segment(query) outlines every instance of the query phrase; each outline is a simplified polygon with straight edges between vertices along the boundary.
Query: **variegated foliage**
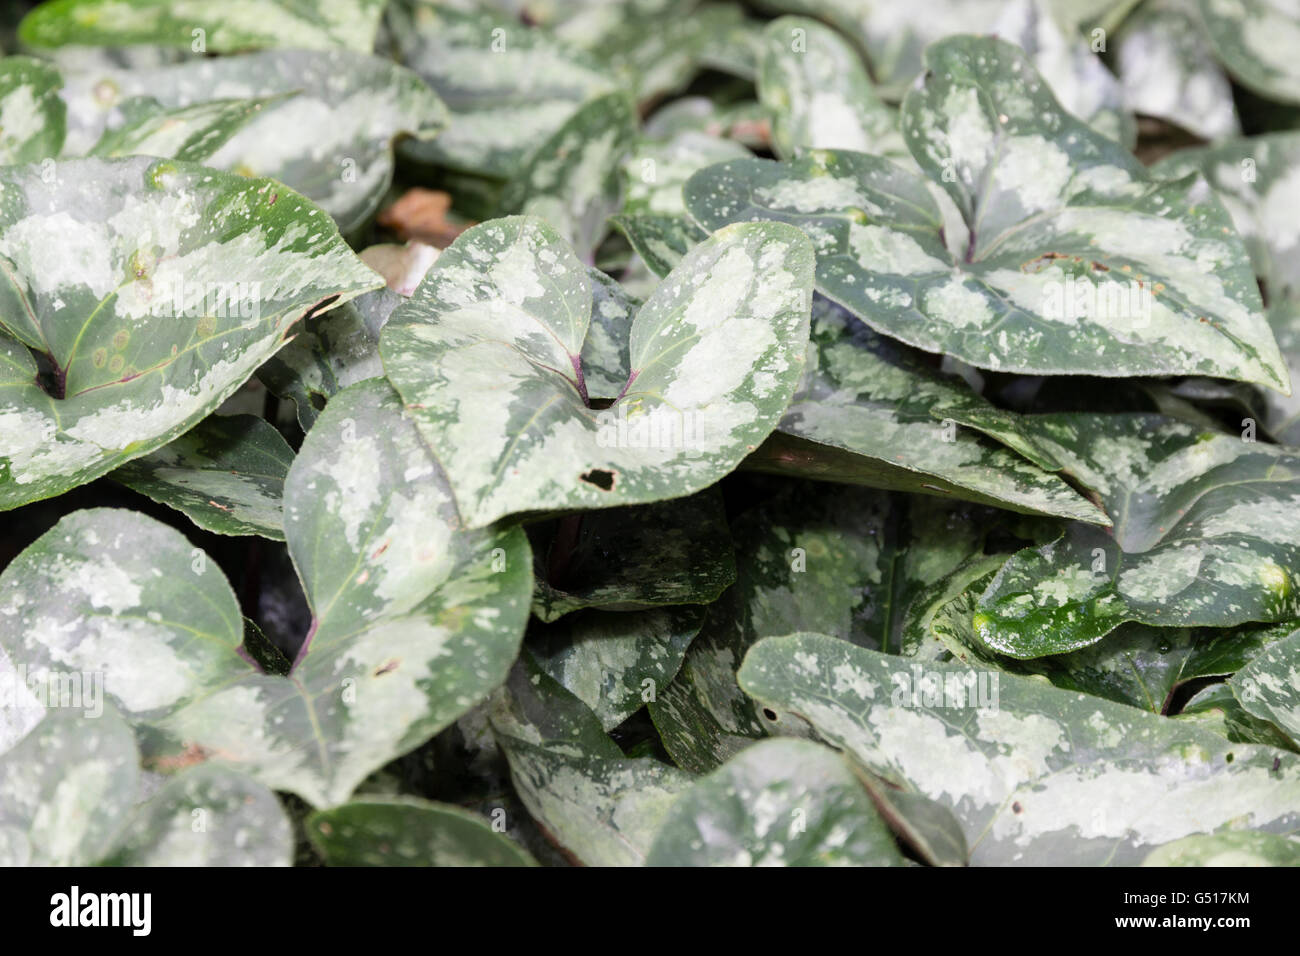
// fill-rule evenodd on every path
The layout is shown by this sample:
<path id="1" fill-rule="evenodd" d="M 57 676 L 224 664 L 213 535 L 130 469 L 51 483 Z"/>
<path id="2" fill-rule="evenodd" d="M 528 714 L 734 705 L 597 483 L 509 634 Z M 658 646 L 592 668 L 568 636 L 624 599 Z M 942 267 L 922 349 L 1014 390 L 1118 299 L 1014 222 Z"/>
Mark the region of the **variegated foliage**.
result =
<path id="1" fill-rule="evenodd" d="M 5 267 L 0 306 L 0 509 L 55 495 L 97 477 L 178 437 L 215 409 L 285 342 L 299 318 L 323 304 L 346 302 L 383 281 L 352 254 L 322 211 L 277 182 L 228 175 L 207 168 L 143 158 L 63 161 L 49 180 L 38 166 L 0 167 L 0 251 Z"/>
<path id="2" fill-rule="evenodd" d="M 1241 828 L 1286 835 L 1296 828 L 1300 804 L 1300 765 L 1293 754 L 1264 746 L 1231 743 L 1210 732 L 1087 695 L 1059 690 L 1034 680 L 952 664 L 930 663 L 924 668 L 823 635 L 797 634 L 763 640 L 750 651 L 740 672 L 741 685 L 775 714 L 805 719 L 826 739 L 896 786 L 928 796 L 950 809 L 961 823 L 975 864 L 1133 865 L 1161 845 L 1193 835 L 1224 833 Z"/>
<path id="3" fill-rule="evenodd" d="M 104 509 L 74 512 L 24 552 L 0 575 L 0 650 L 33 675 L 72 669 L 102 674 L 106 696 L 136 728 L 147 764 L 162 771 L 202 763 L 232 766 L 275 788 L 295 792 L 317 807 L 342 803 L 369 772 L 422 742 L 474 705 L 502 681 L 518 650 L 529 605 L 529 549 L 521 531 L 463 531 L 442 474 L 386 383 L 361 383 L 337 395 L 313 429 L 285 479 L 284 532 L 313 613 L 313 622 L 286 677 L 261 672 L 242 649 L 243 623 L 233 594 L 221 571 L 177 532 L 134 512 Z M 28 702 L 27 723 L 39 716 L 40 702 Z"/>
<path id="4" fill-rule="evenodd" d="M 1288 393 L 1289 377 L 1267 323 L 1245 249 L 1221 204 L 1206 195 L 1198 176 L 1169 182 L 1150 176 L 1130 153 L 1063 111 L 1021 50 L 1000 40 L 957 36 L 929 47 L 925 79 L 904 100 L 903 133 L 917 164 L 954 202 L 968 230 L 962 249 L 949 247 L 942 217 L 923 180 L 882 158 L 846 151 L 813 151 L 789 163 L 741 159 L 699 171 L 684 186 L 688 209 L 706 228 L 755 219 L 796 223 L 812 237 L 817 250 L 817 289 L 884 333 L 929 351 L 943 352 L 982 368 L 1029 373 L 1120 375 L 1208 374 L 1254 382 Z"/>
<path id="5" fill-rule="evenodd" d="M 552 227 L 533 217 L 493 220 L 464 233 L 439 259 L 411 300 L 393 313 L 380 339 L 384 367 L 425 439 L 444 465 L 466 524 L 479 528 L 512 513 L 607 507 L 675 498 L 703 488 L 729 472 L 768 435 L 788 403 L 803 366 L 812 284 L 812 249 L 805 235 L 782 224 L 739 225 L 694 248 L 636 312 L 628 330 L 630 371 L 612 406 L 593 409 L 582 360 L 593 317 L 592 285 L 586 270 Z"/>

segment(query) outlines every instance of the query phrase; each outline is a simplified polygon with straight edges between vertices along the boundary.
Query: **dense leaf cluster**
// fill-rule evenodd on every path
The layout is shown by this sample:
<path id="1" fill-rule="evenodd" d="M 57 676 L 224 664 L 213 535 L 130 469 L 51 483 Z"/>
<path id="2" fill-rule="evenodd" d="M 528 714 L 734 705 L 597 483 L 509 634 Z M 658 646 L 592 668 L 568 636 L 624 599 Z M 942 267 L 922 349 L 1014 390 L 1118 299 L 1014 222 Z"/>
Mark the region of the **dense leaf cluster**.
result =
<path id="1" fill-rule="evenodd" d="M 0 861 L 6 864 L 719 865 L 1296 864 L 1300 859 L 1300 532 L 1300 91 L 1300 18 L 1282 0 L 760 0 L 338 0 L 314 5 L 282 0 L 49 0 L 9 25 L 0 62 L 0 511 Z"/>

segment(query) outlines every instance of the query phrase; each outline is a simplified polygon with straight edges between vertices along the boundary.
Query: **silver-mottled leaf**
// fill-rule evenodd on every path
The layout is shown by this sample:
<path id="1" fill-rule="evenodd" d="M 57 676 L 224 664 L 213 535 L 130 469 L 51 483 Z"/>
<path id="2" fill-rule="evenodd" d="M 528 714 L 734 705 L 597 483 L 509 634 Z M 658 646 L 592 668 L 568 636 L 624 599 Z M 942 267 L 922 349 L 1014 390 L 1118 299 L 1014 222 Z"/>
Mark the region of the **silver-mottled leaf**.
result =
<path id="1" fill-rule="evenodd" d="M 693 173 L 712 164 L 749 155 L 748 151 L 737 142 L 694 130 L 685 130 L 663 140 L 642 140 L 622 162 L 623 199 L 620 211 L 612 221 L 627 237 L 634 249 L 657 275 L 664 276 L 674 268 L 689 249 L 708 236 L 688 216 L 682 196 L 682 185 Z"/>
<path id="2" fill-rule="evenodd" d="M 585 611 L 570 615 L 552 624 L 532 627 L 528 645 L 539 667 L 589 707 L 606 730 L 612 730 L 645 705 L 673 680 L 691 642 L 699 631 L 705 614 L 701 606 L 682 606 L 632 613 Z"/>
<path id="3" fill-rule="evenodd" d="M 437 95 L 413 72 L 381 58 L 348 51 L 286 50 L 198 60 L 151 69 L 93 71 L 70 75 L 63 93 L 69 109 L 68 151 L 77 153 L 89 150 L 105 131 L 123 124 L 123 104 L 143 95 L 154 98 L 164 107 L 200 115 L 215 109 L 214 100 L 271 99 L 204 162 L 213 167 L 277 179 L 304 194 L 331 214 L 344 232 L 352 232 L 373 214 L 393 179 L 393 139 L 404 132 L 421 139 L 432 137 L 447 123 L 447 110 Z"/>
<path id="4" fill-rule="evenodd" d="M 828 22 L 865 50 L 873 73 L 888 99 L 901 98 L 907 87 L 923 69 L 923 51 L 932 44 L 950 35 L 996 33 L 1018 41 L 1017 26 L 1028 20 L 1038 26 L 1026 34 L 1045 65 L 1050 66 L 1049 82 L 1056 82 L 1055 72 L 1066 81 L 1058 96 L 1068 102 L 1077 66 L 1068 58 L 1050 59 L 1056 44 L 1073 40 L 1081 25 L 1102 19 L 1110 8 L 1127 9 L 1135 0 L 1036 0 L 1032 3 L 1010 3 L 1004 0 L 828 0 L 761 0 L 762 6 L 783 12 L 807 14 Z M 1042 35 L 1049 32 L 1060 36 L 1049 46 L 1038 48 Z"/>
<path id="5" fill-rule="evenodd" d="M 315 805 L 337 805 L 375 768 L 419 745 L 485 697 L 502 681 L 518 649 L 528 611 L 531 561 L 522 530 L 463 532 L 439 470 L 388 385 L 376 379 L 340 392 L 310 432 L 285 481 L 285 535 L 315 620 L 287 678 L 259 673 L 239 651 L 244 626 L 234 597 L 219 570 L 177 533 L 143 516 L 121 511 L 76 512 L 18 557 L 0 577 L 6 602 L 0 610 L 0 642 L 10 659 L 38 672 L 71 668 L 104 673 L 106 694 L 141 731 L 147 760 L 162 770 L 210 760 L 236 765 L 276 789 L 290 790 Z M 165 576 L 159 568 L 183 569 Z"/>
<path id="6" fill-rule="evenodd" d="M 0 862 L 7 866 L 50 866 L 89 865 L 107 856 L 115 845 L 118 828 L 135 801 L 139 787 L 136 746 L 129 727 L 111 711 L 93 718 L 65 707 L 54 711 L 0 759 Z"/>
<path id="7" fill-rule="evenodd" d="M 1136 139 L 1136 125 L 1128 110 L 1120 83 L 1079 32 L 1061 24 L 1050 0 L 1008 0 L 988 32 L 1021 47 L 1050 88 L 1061 106 L 1102 135 L 1131 148 Z"/>
<path id="8" fill-rule="evenodd" d="M 555 227 L 585 262 L 590 264 L 596 247 L 607 231 L 607 218 L 618 209 L 620 193 L 619 168 L 626 153 L 632 148 L 636 134 L 635 107 L 625 93 L 615 92 L 594 98 L 579 108 L 552 136 L 538 146 L 506 187 L 501 199 L 501 212 L 541 217 Z"/>
<path id="9" fill-rule="evenodd" d="M 173 442 L 112 472 L 112 477 L 140 493 L 182 511 L 200 527 L 221 534 L 244 535 L 254 534 L 277 540 L 284 539 L 282 504 L 284 480 L 295 455 L 278 431 L 262 419 L 250 415 L 212 416 Z"/>
<path id="10" fill-rule="evenodd" d="M 1147 0 L 1124 22 L 1116 50 L 1116 62 L 1126 105 L 1135 112 L 1164 119 L 1210 141 L 1241 133 L 1230 82 L 1213 58 L 1213 49 L 1201 27 L 1194 7 L 1180 0 Z"/>
<path id="11" fill-rule="evenodd" d="M 294 93 L 255 98 L 217 100 L 170 108 L 147 96 L 140 96 L 120 103 L 121 124 L 107 129 L 86 155 L 107 158 L 135 155 L 147 155 L 204 163 L 261 112 Z"/>
<path id="12" fill-rule="evenodd" d="M 892 836 L 858 779 L 841 756 L 818 744 L 803 740 L 773 739 L 753 745 L 689 788 L 669 811 L 646 859 L 649 866 L 896 866 L 904 863 Z"/>
<path id="13" fill-rule="evenodd" d="M 824 635 L 798 634 L 760 641 L 749 653 L 739 675 L 742 687 L 771 707 L 789 710 L 811 722 L 820 734 L 896 785 L 923 793 L 951 808 L 963 825 L 975 864 L 1125 865 L 1140 862 L 1153 847 L 1190 835 L 1243 828 L 1287 834 L 1300 822 L 1300 762 L 1283 750 L 1228 742 L 1211 733 L 1087 695 L 1058 690 L 1037 681 L 935 662 L 914 670 L 904 662 Z"/>
<path id="14" fill-rule="evenodd" d="M 516 175 L 534 150 L 563 126 L 584 102 L 615 89 L 616 84 L 593 58 L 541 29 L 531 28 L 516 20 L 480 11 L 463 11 L 425 4 L 408 8 L 394 3 L 388 14 L 395 19 L 393 32 L 400 61 L 421 75 L 446 103 L 452 115 L 446 133 L 431 141 L 403 143 L 402 153 L 419 160 L 504 179 Z"/>
<path id="15" fill-rule="evenodd" d="M 979 579 L 969 580 L 970 590 L 955 594 L 934 613 L 929 623 L 931 634 L 958 660 L 1019 675 L 1044 677 L 1057 687 L 1082 692 L 1156 713 L 1166 713 L 1175 699 L 1175 691 L 1191 682 L 1234 674 L 1267 647 L 1293 631 L 1295 621 L 1272 625 L 1249 625 L 1233 629 L 1153 627 L 1133 622 L 1122 624 L 1099 642 L 1074 651 L 1024 661 L 1005 657 L 982 645 L 973 632 L 978 599 L 993 577 L 994 567 Z"/>
<path id="16" fill-rule="evenodd" d="M 745 462 L 752 469 L 981 502 L 1020 512 L 1050 515 L 1109 525 L 1106 515 L 1054 474 L 1060 464 L 1036 444 L 1031 431 L 1020 426 L 1017 415 L 995 408 L 957 378 L 939 373 L 904 346 L 871 330 L 833 302 L 817 295 L 812 308 L 810 349 L 803 379 L 772 438 Z"/>
<path id="17" fill-rule="evenodd" d="M 974 620 L 976 636 L 985 646 L 1012 657 L 1030 658 L 1070 651 L 1093 643 L 1127 620 L 1165 627 L 1225 626 L 1286 620 L 1300 615 L 1300 591 L 1293 578 L 1300 561 L 1300 456 L 1281 448 L 1154 415 L 1062 413 L 1033 418 L 1045 442 L 1077 483 L 1093 491 L 1116 522 L 1109 532 L 1076 523 L 1068 525 L 1063 537 L 1042 547 L 1019 552 L 1004 565 L 979 600 Z"/>
<path id="18" fill-rule="evenodd" d="M 58 94 L 64 80 L 57 69 L 42 61 L 22 56 L 10 56 L 0 59 L 0 166 L 37 162 L 58 155 L 63 146 L 66 130 L 66 109 Z"/>
<path id="19" fill-rule="evenodd" d="M 195 766 L 168 779 L 147 801 L 137 807 L 105 865 L 139 867 L 182 866 L 186 867 L 289 866 L 293 855 L 293 833 L 276 794 L 247 776 L 214 766 Z"/>
<path id="20" fill-rule="evenodd" d="M 771 21 L 765 29 L 757 80 L 758 99 L 771 116 L 773 153 L 782 158 L 793 157 L 799 149 L 841 149 L 881 155 L 906 155 L 896 112 L 881 101 L 856 50 L 837 32 L 808 17 L 784 17 Z"/>
<path id="21" fill-rule="evenodd" d="M 1210 835 L 1191 836 L 1157 847 L 1141 862 L 1143 867 L 1231 867 L 1300 866 L 1300 839 L 1290 836 L 1244 830 L 1236 830 Z"/>
<path id="22" fill-rule="evenodd" d="M 599 719 L 580 701 L 528 661 L 519 662 L 495 700 L 490 716 L 496 737 L 507 756 L 516 793 L 546 834 L 575 860 L 590 866 L 634 866 L 642 864 L 672 802 L 692 783 L 689 775 L 650 758 L 626 758 L 603 732 Z"/>
<path id="23" fill-rule="evenodd" d="M 66 492 L 174 439 L 212 412 L 282 345 L 295 322 L 323 300 L 344 302 L 380 284 L 380 278 L 355 258 L 324 213 L 291 190 L 269 180 L 248 179 L 194 165 L 141 158 L 60 162 L 52 182 L 35 166 L 0 168 L 0 251 L 7 280 L 0 284 L 0 509 Z M 40 377 L 33 351 L 44 356 L 49 373 Z"/>
<path id="24" fill-rule="evenodd" d="M 709 54 L 716 55 L 727 37 L 744 30 L 747 22 L 739 5 L 719 3 L 700 5 L 698 0 L 639 0 L 633 3 L 605 3 L 585 5 L 555 25 L 556 36 L 588 52 L 642 104 L 680 91 L 689 84 Z"/>
<path id="25" fill-rule="evenodd" d="M 1300 6 L 1293 0 L 1197 0 L 1198 11 L 1221 63 L 1243 85 L 1266 97 L 1289 103 L 1300 103 Z"/>
<path id="26" fill-rule="evenodd" d="M 1230 741 L 1265 745 L 1300 753 L 1300 747 L 1275 725 L 1268 721 L 1258 718 L 1246 711 L 1227 682 L 1209 685 L 1192 696 L 1185 704 L 1175 719 L 1197 725 Z"/>
<path id="27" fill-rule="evenodd" d="M 380 339 L 384 368 L 446 470 L 467 526 L 480 527 L 513 512 L 609 507 L 685 496 L 711 484 L 734 468 L 770 432 L 789 400 L 802 369 L 812 277 L 811 247 L 800 232 L 780 224 L 737 225 L 695 248 L 639 309 L 630 329 L 630 376 L 617 403 L 598 412 L 586 403 L 579 357 L 589 329 L 593 296 L 587 272 L 552 227 L 532 217 L 493 220 L 469 230 L 444 252 L 411 301 L 394 312 Z"/>
<path id="28" fill-rule="evenodd" d="M 100 698 L 96 709 L 54 708 L 21 743 L 0 758 L 0 861 L 7 866 L 123 865 L 140 866 L 287 866 L 293 849 L 289 824 L 273 792 L 247 778 L 216 767 L 195 768 L 174 777 L 143 803 L 136 804 L 143 788 L 136 747 L 130 727 Z"/>
<path id="29" fill-rule="evenodd" d="M 885 160 L 856 153 L 815 151 L 790 164 L 738 160 L 699 172 L 683 187 L 689 210 L 706 227 L 753 219 L 792 221 L 811 235 L 818 251 L 818 291 L 839 302 L 872 326 L 917 347 L 954 356 L 977 367 L 1029 373 L 1115 375 L 1205 374 L 1256 382 L 1286 393 L 1289 379 L 1265 318 L 1245 251 L 1222 207 L 1194 176 L 1171 183 L 1151 177 L 1131 154 L 1063 111 L 1019 48 L 995 39 L 960 37 L 939 42 L 927 52 L 930 79 L 909 93 L 903 109 L 903 133 L 918 164 L 953 200 L 969 230 L 964 252 L 948 247 L 940 211 L 920 179 Z"/>
<path id="30" fill-rule="evenodd" d="M 1271 722 L 1287 734 L 1296 745 L 1300 747 L 1300 629 L 1288 636 L 1270 645 L 1230 679 L 1229 685 L 1245 710 L 1257 718 Z"/>
<path id="31" fill-rule="evenodd" d="M 1300 202 L 1300 132 L 1276 132 L 1256 137 L 1240 138 L 1209 146 L 1175 152 L 1153 167 L 1153 174 L 1169 180 L 1200 172 L 1214 189 L 1232 217 L 1234 227 L 1245 242 L 1256 274 L 1266 283 L 1271 302 L 1285 296 L 1300 297 L 1300 227 L 1288 211 Z"/>
<path id="32" fill-rule="evenodd" d="M 30 13 L 19 26 L 19 38 L 33 47 L 57 47 L 68 45 L 126 46 L 140 44 L 185 48 L 197 52 L 237 52 L 254 48 L 283 46 L 307 49 L 343 48 L 367 52 L 372 49 L 385 0 L 334 0 L 321 4 L 305 4 L 291 0 L 243 0 L 215 5 L 205 0 L 51 0 Z"/>

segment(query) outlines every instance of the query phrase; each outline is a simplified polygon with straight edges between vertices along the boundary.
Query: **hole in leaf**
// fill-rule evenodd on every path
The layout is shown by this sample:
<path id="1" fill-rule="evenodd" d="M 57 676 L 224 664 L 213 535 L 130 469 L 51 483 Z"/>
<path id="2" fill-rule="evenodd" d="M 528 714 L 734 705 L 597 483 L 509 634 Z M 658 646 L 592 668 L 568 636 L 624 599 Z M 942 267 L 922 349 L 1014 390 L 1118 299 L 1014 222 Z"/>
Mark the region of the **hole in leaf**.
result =
<path id="1" fill-rule="evenodd" d="M 591 398 L 589 401 L 589 407 L 594 410 L 604 410 L 613 406 L 617 400 L 608 398 Z"/>
<path id="2" fill-rule="evenodd" d="M 1229 763 L 1233 762 L 1234 758 L 1234 754 L 1230 752 L 1225 755 L 1225 763 Z"/>
<path id="3" fill-rule="evenodd" d="M 775 711 L 769 708 L 764 708 L 762 712 L 765 718 L 771 721 L 776 721 L 778 716 Z"/>
<path id="4" fill-rule="evenodd" d="M 310 403 L 314 410 L 322 412 L 326 405 L 326 399 L 324 395 L 320 393 L 312 392 L 310 395 Z"/>
<path id="5" fill-rule="evenodd" d="M 580 476 L 582 481 L 592 484 L 604 491 L 609 491 L 614 487 L 615 479 L 615 474 L 611 471 L 600 469 L 594 469 Z"/>

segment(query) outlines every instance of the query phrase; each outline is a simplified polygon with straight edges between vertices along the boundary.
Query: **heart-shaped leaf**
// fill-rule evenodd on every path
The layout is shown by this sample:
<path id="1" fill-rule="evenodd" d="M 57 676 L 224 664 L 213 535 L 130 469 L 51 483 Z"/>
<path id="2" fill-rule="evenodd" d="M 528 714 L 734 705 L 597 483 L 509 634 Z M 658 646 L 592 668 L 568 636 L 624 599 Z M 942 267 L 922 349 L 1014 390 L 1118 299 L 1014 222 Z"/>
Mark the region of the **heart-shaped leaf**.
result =
<path id="1" fill-rule="evenodd" d="M 173 440 L 209 414 L 281 346 L 294 323 L 322 301 L 346 301 L 379 284 L 379 278 L 352 254 L 324 213 L 290 190 L 271 181 L 241 178 L 202 167 L 140 158 L 117 160 L 77 160 L 58 163 L 55 181 L 46 181 L 39 166 L 0 168 L 0 259 L 5 275 L 0 296 L 0 510 L 59 494 Z"/>
<path id="2" fill-rule="evenodd" d="M 1294 3 L 1289 0 L 1234 0 L 1230 4 L 1217 0 L 1198 0 L 1197 7 L 1214 49 L 1223 65 L 1240 83 L 1266 97 L 1290 103 L 1300 103 L 1300 27 Z"/>
<path id="3" fill-rule="evenodd" d="M 496 832 L 487 821 L 458 807 L 412 798 L 389 798 L 367 797 L 312 814 L 306 825 L 308 835 L 329 866 L 535 866 L 533 858 L 508 838 Z"/>
<path id="4" fill-rule="evenodd" d="M 761 640 L 748 654 L 740 672 L 741 686 L 768 706 L 792 712 L 811 722 L 821 735 L 896 785 L 923 793 L 952 809 L 963 825 L 975 864 L 1125 865 L 1139 862 L 1156 846 L 1194 834 L 1244 828 L 1287 834 L 1300 822 L 1300 765 L 1293 754 L 1265 747 L 1230 743 L 1211 733 L 1132 708 L 1011 675 L 975 671 L 961 665 L 929 663 L 924 668 L 823 635 L 798 634 Z"/>
<path id="5" fill-rule="evenodd" d="M 447 110 L 436 94 L 413 72 L 381 58 L 348 51 L 287 50 L 232 57 L 206 58 L 154 69 L 91 71 L 70 76 L 63 94 L 69 105 L 69 152 L 87 151 L 106 131 L 124 124 L 124 106 L 145 95 L 183 116 L 202 115 L 219 107 L 218 100 L 268 100 L 265 106 L 204 161 L 213 167 L 277 179 L 311 198 L 335 218 L 344 233 L 358 229 L 375 211 L 393 179 L 393 139 L 404 132 L 423 139 L 433 136 L 446 124 Z"/>
<path id="6" fill-rule="evenodd" d="M 0 757 L 0 864 L 7 866 L 89 866 L 94 865 L 173 866 L 288 865 L 293 850 L 289 825 L 273 792 L 245 777 L 216 767 L 198 767 L 176 776 L 144 802 L 136 805 L 142 786 L 136 747 L 130 728 L 111 708 L 99 714 L 79 713 L 66 707 L 53 709 L 19 744 Z"/>
<path id="7" fill-rule="evenodd" d="M 64 80 L 57 69 L 41 61 L 19 55 L 0 58 L 0 166 L 30 163 L 57 155 L 62 148 L 66 132 L 66 108 L 58 94 Z"/>
<path id="8" fill-rule="evenodd" d="M 906 151 L 898 126 L 897 112 L 882 103 L 856 50 L 835 31 L 817 21 L 802 17 L 784 17 L 771 21 L 765 29 L 757 82 L 758 99 L 772 117 L 772 151 L 782 158 L 793 157 L 800 149 L 841 149 L 881 155 L 905 155 Z"/>
<path id="9" fill-rule="evenodd" d="M 748 748 L 684 792 L 669 811 L 646 859 L 648 866 L 896 866 L 904 863 L 888 827 L 883 823 L 866 791 L 842 757 L 820 744 L 800 740 L 772 739 Z"/>
<path id="10" fill-rule="evenodd" d="M 1100 524 L 1110 524 L 1104 513 L 1047 470 L 1060 469 L 1013 413 L 995 408 L 958 379 L 938 373 L 913 352 L 867 328 L 834 303 L 819 296 L 814 299 L 811 322 L 811 345 L 804 377 L 773 437 L 746 461 L 747 468 L 964 499 L 1027 513 L 1047 514 Z M 988 441 L 988 437 L 1014 447 L 1021 455 Z"/>
<path id="11" fill-rule="evenodd" d="M 426 740 L 480 700 L 502 681 L 517 652 L 528 610 L 530 558 L 522 531 L 462 533 L 448 489 L 393 392 L 382 381 L 371 381 L 337 394 L 304 443 L 285 482 L 285 535 L 315 620 L 287 678 L 261 674 L 238 652 L 244 626 L 228 583 L 178 533 L 138 514 L 104 510 L 73 513 L 16 559 L 1 576 L 0 642 L 12 660 L 37 674 L 62 667 L 104 672 L 106 693 L 140 729 L 147 759 L 162 769 L 211 759 L 236 765 L 271 786 L 297 793 L 313 805 L 337 805 L 370 771 Z M 163 577 L 160 566 L 191 570 Z"/>
<path id="12" fill-rule="evenodd" d="M 1041 435 L 1074 479 L 1095 492 L 1116 523 L 1109 532 L 1077 523 L 1069 525 L 1063 538 L 1037 549 L 1021 551 L 1004 565 L 977 602 L 974 633 L 985 646 L 1018 659 L 1071 651 L 1097 641 L 1126 620 L 1167 627 L 1226 626 L 1286 620 L 1300 613 L 1300 592 L 1292 578 L 1300 564 L 1300 526 L 1296 520 L 1300 494 L 1300 458 L 1288 450 L 1194 427 L 1185 423 L 1155 415 L 1058 414 L 1036 419 Z"/>
<path id="13" fill-rule="evenodd" d="M 243 535 L 253 534 L 277 540 L 284 540 L 282 502 L 285 477 L 295 455 L 277 430 L 262 419 L 252 415 L 212 416 L 173 442 L 114 471 L 112 477 L 140 493 L 182 511 L 200 527 L 220 534 Z"/>
<path id="14" fill-rule="evenodd" d="M 1222 207 L 1192 177 L 1169 184 L 1152 178 L 1131 154 L 1064 112 L 1019 49 L 998 40 L 960 37 L 940 42 L 927 52 L 928 80 L 909 94 L 903 108 L 903 132 L 917 164 L 953 199 L 970 232 L 964 253 L 951 252 L 944 240 L 942 217 L 921 179 L 880 158 L 845 152 L 814 152 L 788 164 L 746 159 L 697 172 L 684 188 L 688 209 L 707 228 L 753 219 L 794 222 L 811 235 L 818 251 L 818 289 L 882 332 L 929 351 L 947 353 L 979 367 L 1014 372 L 1108 376 L 1206 374 L 1260 383 L 1285 393 L 1289 380 L 1266 322 L 1243 247 Z"/>
<path id="15" fill-rule="evenodd" d="M 636 614 L 590 611 L 570 615 L 552 624 L 534 627 L 529 638 L 529 647 L 539 668 L 587 705 L 607 730 L 612 730 L 650 701 L 672 681 L 692 640 L 699 631 L 704 618 L 704 608 L 687 606 L 659 609 Z"/>
<path id="16" fill-rule="evenodd" d="M 262 47 L 289 46 L 306 49 L 344 48 L 368 52 L 373 46 L 385 0 L 331 0 L 325 5 L 304 4 L 290 0 L 244 0 L 237 4 L 214 6 L 201 0 L 51 0 L 31 12 L 19 26 L 19 38 L 33 47 L 56 47 L 69 44 L 119 46 L 143 44 L 190 49 L 194 52 L 233 52 Z"/>
<path id="17" fill-rule="evenodd" d="M 789 400 L 802 369 L 812 277 L 812 247 L 798 230 L 779 224 L 749 224 L 723 231 L 692 251 L 637 312 L 630 331 L 630 375 L 616 404 L 599 412 L 587 404 L 580 357 L 590 322 L 593 298 L 586 270 L 552 228 L 536 218 L 498 219 L 469 230 L 444 252 L 410 301 L 394 312 L 380 339 L 384 368 L 445 469 L 468 527 L 479 527 L 516 512 L 609 507 L 685 496 L 711 484 L 733 469 L 771 431 Z"/>

